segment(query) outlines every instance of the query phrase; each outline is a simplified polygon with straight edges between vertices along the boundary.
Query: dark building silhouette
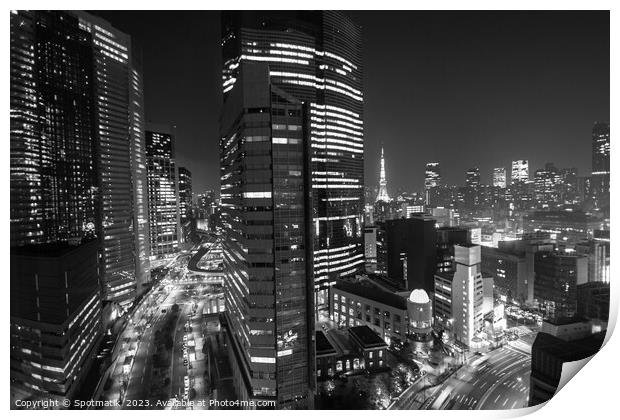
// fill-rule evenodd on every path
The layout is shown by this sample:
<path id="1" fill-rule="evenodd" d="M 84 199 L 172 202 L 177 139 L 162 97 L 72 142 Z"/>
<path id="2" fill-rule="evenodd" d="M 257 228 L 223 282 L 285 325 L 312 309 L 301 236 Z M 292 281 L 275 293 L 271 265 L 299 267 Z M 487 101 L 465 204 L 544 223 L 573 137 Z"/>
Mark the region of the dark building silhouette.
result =
<path id="1" fill-rule="evenodd" d="M 587 283 L 588 273 L 587 257 L 570 253 L 540 251 L 535 253 L 534 264 L 534 298 L 538 301 L 540 309 L 548 318 L 553 319 L 575 316 L 577 309 L 577 286 Z"/>
<path id="2" fill-rule="evenodd" d="M 447 272 L 455 270 L 454 253 L 454 245 L 463 245 L 469 242 L 468 237 L 469 233 L 468 229 L 455 227 L 441 227 L 437 229 L 437 272 Z"/>
<path id="3" fill-rule="evenodd" d="M 598 352 L 604 342 L 605 332 L 598 333 L 576 341 L 566 341 L 547 333 L 539 332 L 532 346 L 530 385 L 528 406 L 535 406 L 546 402 L 552 398 L 556 391 L 559 384 L 564 364 L 569 362 L 576 361 L 592 356 Z"/>
<path id="4" fill-rule="evenodd" d="M 466 176 L 465 185 L 468 187 L 476 188 L 476 187 L 480 186 L 481 182 L 480 177 L 480 172 L 479 168 L 475 167 L 476 168 L 471 168 L 466 171 Z"/>
<path id="5" fill-rule="evenodd" d="M 328 286 L 340 277 L 363 270 L 364 258 L 362 229 L 364 205 L 363 146 L 363 68 L 361 50 L 362 37 L 361 28 L 339 11 L 245 11 L 240 12 L 223 12 L 222 17 L 223 90 L 225 98 L 236 84 L 241 62 L 264 62 L 268 64 L 271 83 L 308 105 L 311 118 L 309 126 L 311 141 L 312 184 L 314 236 L 314 280 L 317 286 L 316 306 L 323 308 L 328 304 Z"/>
<path id="6" fill-rule="evenodd" d="M 97 349 L 102 332 L 101 315 L 101 295 L 98 268 L 98 244 L 95 239 L 75 246 L 64 243 L 30 245 L 11 249 L 11 273 L 10 296 L 11 300 L 10 339 L 11 346 L 10 355 L 11 387 L 23 400 L 27 395 L 71 398 L 79 387 L 92 360 L 93 352 Z"/>
<path id="7" fill-rule="evenodd" d="M 227 327 L 235 387 L 239 398 L 246 400 L 271 400 L 277 402 L 277 408 L 312 408 L 314 395 L 314 285 L 312 279 L 312 251 L 310 173 L 310 147 L 308 133 L 308 107 L 270 82 L 268 65 L 243 62 L 234 87 L 227 96 L 221 118 L 221 197 L 225 278 L 225 298 Z"/>
<path id="8" fill-rule="evenodd" d="M 405 219 L 386 220 L 387 264 L 387 276 L 401 283 L 403 288 L 410 291 L 414 289 L 422 289 L 431 294 L 434 288 L 434 276 L 437 265 L 437 234 L 434 219 L 426 215 L 418 215 Z"/>
<path id="9" fill-rule="evenodd" d="M 609 317 L 610 303 L 610 283 L 594 282 L 590 282 L 588 283 L 577 286 L 577 315 L 590 319 L 596 319 L 604 321 L 608 321 Z"/>

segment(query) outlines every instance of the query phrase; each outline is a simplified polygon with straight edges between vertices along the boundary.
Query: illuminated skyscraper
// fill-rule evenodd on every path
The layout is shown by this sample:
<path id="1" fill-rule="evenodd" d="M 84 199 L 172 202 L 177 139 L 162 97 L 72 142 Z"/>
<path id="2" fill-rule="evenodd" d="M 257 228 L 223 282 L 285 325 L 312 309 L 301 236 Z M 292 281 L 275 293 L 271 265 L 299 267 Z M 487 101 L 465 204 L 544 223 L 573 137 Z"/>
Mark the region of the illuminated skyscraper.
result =
<path id="1" fill-rule="evenodd" d="M 362 221 L 364 208 L 363 189 L 363 68 L 361 54 L 361 28 L 341 12 L 333 11 L 248 11 L 244 12 L 224 12 L 222 17 L 223 73 L 223 90 L 226 97 L 237 81 L 240 64 L 246 62 L 265 62 L 269 64 L 271 83 L 309 105 L 310 121 L 314 239 L 314 276 L 317 295 L 317 307 L 325 307 L 328 303 L 328 289 L 339 277 L 355 273 L 363 267 L 364 258 L 362 234 Z"/>
<path id="2" fill-rule="evenodd" d="M 480 186 L 480 172 L 479 168 L 475 167 L 477 168 L 471 168 L 467 170 L 466 175 L 466 186 L 474 188 Z"/>
<path id="3" fill-rule="evenodd" d="M 534 187 L 536 204 L 540 207 L 544 208 L 555 207 L 560 203 L 560 196 L 561 192 L 560 187 L 560 177 L 559 172 L 552 163 L 547 163 L 545 169 L 540 169 L 535 171 L 534 182 Z"/>
<path id="4" fill-rule="evenodd" d="M 226 331 L 229 335 L 229 350 L 237 396 L 244 400 L 275 401 L 277 408 L 312 408 L 314 396 L 314 285 L 312 277 L 312 230 L 310 172 L 310 148 L 308 134 L 308 107 L 270 82 L 268 65 L 259 63 L 242 63 L 236 82 L 225 101 L 221 122 L 220 164 L 221 170 L 221 198 L 225 276 Z"/>
<path id="5" fill-rule="evenodd" d="M 186 238 L 189 232 L 189 228 L 192 205 L 192 174 L 187 168 L 179 167 L 178 172 L 179 207 L 180 222 L 183 233 L 183 237 Z"/>
<path id="6" fill-rule="evenodd" d="M 609 175 L 610 171 L 610 127 L 609 123 L 597 123 L 594 124 L 592 132 L 592 175 Z"/>
<path id="7" fill-rule="evenodd" d="M 10 155 L 11 247 L 65 241 L 79 241 L 87 235 L 94 235 L 97 222 L 96 199 L 97 184 L 96 163 L 95 99 L 92 38 L 89 33 L 81 29 L 76 18 L 66 13 L 13 11 L 11 15 Z"/>
<path id="8" fill-rule="evenodd" d="M 529 166 L 527 160 L 518 160 L 512 161 L 511 184 L 525 182 L 529 180 Z"/>
<path id="9" fill-rule="evenodd" d="M 592 194 L 597 205 L 601 207 L 609 204 L 610 167 L 610 127 L 609 123 L 602 123 L 596 122 L 593 127 L 592 132 Z"/>
<path id="10" fill-rule="evenodd" d="M 425 185 L 425 204 L 430 205 L 434 204 L 433 193 L 437 191 L 437 187 L 440 187 L 441 179 L 440 166 L 438 162 L 430 162 L 426 164 L 424 187 Z"/>
<path id="11" fill-rule="evenodd" d="M 96 164 L 97 145 L 95 71 L 93 67 L 93 42 L 90 34 L 81 28 L 77 18 L 69 13 L 53 11 L 12 11 L 10 18 L 11 31 L 10 94 L 10 175 L 11 221 L 10 304 L 11 394 L 27 400 L 71 398 L 85 377 L 101 336 L 101 299 L 96 228 L 100 221 L 96 204 L 97 181 Z"/>
<path id="12" fill-rule="evenodd" d="M 493 173 L 493 186 L 495 187 L 506 188 L 506 169 L 504 168 L 494 168 Z"/>
<path id="13" fill-rule="evenodd" d="M 164 258 L 179 250 L 179 229 L 180 225 L 178 188 L 174 147 L 174 130 L 172 126 L 161 124 L 147 124 L 146 133 L 146 152 L 148 167 L 148 190 L 151 260 Z"/>
<path id="14" fill-rule="evenodd" d="M 376 198 L 375 202 L 390 202 L 391 200 L 388 193 L 387 188 L 387 182 L 385 170 L 385 163 L 383 147 L 382 147 L 381 151 L 380 170 L 380 174 L 379 191 Z"/>
<path id="15" fill-rule="evenodd" d="M 82 12 L 75 12 L 79 19 L 79 26 L 91 34 L 93 41 L 93 56 L 95 79 L 96 99 L 95 103 L 98 151 L 97 156 L 97 167 L 99 171 L 99 186 L 102 223 L 98 229 L 102 247 L 102 280 L 105 300 L 113 300 L 124 305 L 131 304 L 139 291 L 150 281 L 148 234 L 146 160 L 145 153 L 144 124 L 140 56 L 130 36 L 118 30 L 101 18 Z"/>
<path id="16" fill-rule="evenodd" d="M 438 162 L 431 162 L 426 164 L 425 179 L 425 189 L 427 190 L 433 187 L 439 186 L 441 182 L 441 178 L 440 167 Z"/>

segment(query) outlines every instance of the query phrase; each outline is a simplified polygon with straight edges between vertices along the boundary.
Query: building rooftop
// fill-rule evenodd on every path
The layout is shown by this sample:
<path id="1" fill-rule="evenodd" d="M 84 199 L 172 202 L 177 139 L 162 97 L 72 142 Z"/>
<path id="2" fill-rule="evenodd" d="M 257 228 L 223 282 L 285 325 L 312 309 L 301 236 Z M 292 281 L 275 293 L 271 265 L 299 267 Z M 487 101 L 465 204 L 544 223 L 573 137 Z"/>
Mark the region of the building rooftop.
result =
<path id="1" fill-rule="evenodd" d="M 386 291 L 394 293 L 400 293 L 408 290 L 402 288 L 402 284 L 390 278 L 385 275 L 374 273 L 366 273 L 363 278 L 370 284 Z"/>
<path id="2" fill-rule="evenodd" d="M 347 281 L 345 280 L 337 283 L 334 289 L 343 291 L 352 294 L 399 309 L 405 310 L 407 309 L 405 297 L 397 295 L 395 292 L 389 292 L 367 283 Z"/>
<path id="3" fill-rule="evenodd" d="M 570 341 L 566 341 L 549 334 L 541 332 L 538 333 L 532 347 L 532 356 L 535 357 L 540 353 L 546 354 L 565 362 L 580 360 L 591 356 L 597 353 L 602 346 L 607 331 L 603 331 L 578 340 Z"/>
<path id="4" fill-rule="evenodd" d="M 388 347 L 384 340 L 379 337 L 372 329 L 365 325 L 348 328 L 349 333 L 352 337 L 355 340 L 364 347 L 372 347 L 383 346 Z"/>
<path id="5" fill-rule="evenodd" d="M 326 336 L 322 331 L 316 331 L 316 352 L 317 356 L 332 354 L 336 354 L 337 352 L 336 350 L 329 341 Z"/>
<path id="6" fill-rule="evenodd" d="M 554 221 L 554 220 L 566 222 L 580 222 L 595 221 L 600 219 L 589 215 L 581 211 L 571 211 L 555 210 L 553 211 L 535 211 L 528 214 L 524 215 L 524 219 L 535 220 L 539 220 Z"/>
<path id="7" fill-rule="evenodd" d="M 85 245 L 91 245 L 97 243 L 94 240 L 75 244 L 67 242 L 60 242 L 41 244 L 36 244 L 13 247 L 10 250 L 10 254 L 14 256 L 41 257 L 39 258 L 57 258 L 70 253 Z"/>
<path id="8" fill-rule="evenodd" d="M 560 326 L 573 324 L 580 323 L 585 323 L 589 322 L 586 318 L 578 316 L 574 316 L 572 317 L 566 317 L 554 319 L 550 319 L 550 320 L 545 319 L 545 322 L 555 326 Z"/>
<path id="9" fill-rule="evenodd" d="M 414 303 L 419 304 L 425 304 L 429 302 L 430 302 L 430 300 L 428 294 L 422 289 L 416 289 L 411 292 L 411 293 L 409 297 L 409 300 Z"/>

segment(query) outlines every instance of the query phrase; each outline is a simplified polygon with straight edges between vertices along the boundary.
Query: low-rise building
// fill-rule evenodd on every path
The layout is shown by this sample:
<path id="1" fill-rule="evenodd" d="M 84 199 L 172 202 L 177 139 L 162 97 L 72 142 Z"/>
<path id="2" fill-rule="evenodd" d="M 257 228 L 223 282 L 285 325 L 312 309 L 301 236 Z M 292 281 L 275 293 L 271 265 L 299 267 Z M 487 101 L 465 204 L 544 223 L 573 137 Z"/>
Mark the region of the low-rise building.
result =
<path id="1" fill-rule="evenodd" d="M 366 326 L 350 327 L 346 331 L 340 330 L 316 331 L 316 373 L 318 381 L 326 380 L 338 375 L 351 374 L 381 370 L 386 367 L 385 361 L 387 345 L 373 330 Z"/>
<path id="2" fill-rule="evenodd" d="M 366 325 L 374 331 L 389 345 L 396 341 L 403 343 L 407 341 L 408 329 L 408 318 L 406 296 L 384 290 L 367 282 L 343 280 L 337 283 L 331 291 L 330 317 L 339 327 L 352 327 Z"/>

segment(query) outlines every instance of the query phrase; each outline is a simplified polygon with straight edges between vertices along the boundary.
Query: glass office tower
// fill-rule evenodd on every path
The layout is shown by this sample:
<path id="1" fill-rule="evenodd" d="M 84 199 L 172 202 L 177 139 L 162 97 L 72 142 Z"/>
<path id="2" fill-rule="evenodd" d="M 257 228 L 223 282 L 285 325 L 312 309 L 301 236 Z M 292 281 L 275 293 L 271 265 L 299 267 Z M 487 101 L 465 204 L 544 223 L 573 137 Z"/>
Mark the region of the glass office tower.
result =
<path id="1" fill-rule="evenodd" d="M 592 132 L 592 180 L 591 180 L 593 196 L 596 206 L 600 208 L 609 205 L 610 169 L 610 127 L 609 123 L 596 122 L 593 127 Z"/>
<path id="2" fill-rule="evenodd" d="M 494 168 L 493 171 L 493 186 L 496 187 L 502 188 L 506 188 L 506 169 L 502 167 L 503 168 Z"/>
<path id="3" fill-rule="evenodd" d="M 97 204 L 97 151 L 95 80 L 93 61 L 93 43 L 91 35 L 80 27 L 78 19 L 70 13 L 51 11 L 11 11 L 10 102 L 10 202 L 11 225 L 10 297 L 11 401 L 61 398 L 72 398 L 86 376 L 102 335 L 99 259 L 99 242 L 95 239 L 97 226 L 100 220 Z"/>
<path id="4" fill-rule="evenodd" d="M 100 207 L 102 220 L 99 230 L 102 246 L 102 278 L 105 299 L 129 306 L 134 300 L 140 287 L 149 282 L 148 249 L 141 240 L 146 234 L 148 223 L 145 216 L 146 200 L 146 177 L 141 72 L 139 66 L 139 53 L 134 52 L 135 47 L 130 36 L 118 30 L 101 18 L 82 12 L 75 12 L 79 19 L 80 27 L 91 34 L 93 41 L 93 58 L 96 90 L 95 101 L 97 131 Z"/>
<path id="5" fill-rule="evenodd" d="M 529 167 L 528 160 L 516 160 L 512 161 L 511 174 L 511 184 L 527 182 L 529 179 Z"/>
<path id="6" fill-rule="evenodd" d="M 314 274 L 317 308 L 325 307 L 328 302 L 327 296 L 329 287 L 337 278 L 356 272 L 363 267 L 362 219 L 363 215 L 363 100 L 362 85 L 363 69 L 361 57 L 361 29 L 341 12 L 327 11 L 298 11 L 280 12 L 253 11 L 249 12 L 224 12 L 222 18 L 223 73 L 223 90 L 225 98 L 236 84 L 241 64 L 245 62 L 267 62 L 272 84 L 309 105 L 311 147 L 314 247 Z"/>
<path id="7" fill-rule="evenodd" d="M 313 300 L 310 171 L 310 150 L 308 142 L 307 106 L 269 82 L 269 67 L 263 64 L 242 63 L 235 85 L 226 99 L 221 120 L 221 197 L 225 275 L 226 320 L 231 362 L 237 394 L 241 399 L 257 401 L 274 400 L 277 408 L 311 408 L 313 404 L 314 376 L 314 305 Z"/>
<path id="8" fill-rule="evenodd" d="M 178 183 L 179 187 L 179 198 L 180 214 L 181 224 L 187 221 L 189 217 L 191 212 L 192 196 L 192 173 L 187 168 L 183 167 L 178 168 L 179 179 Z"/>
<path id="9" fill-rule="evenodd" d="M 168 257 L 179 250 L 179 224 L 180 226 L 177 174 L 174 147 L 174 130 L 172 126 L 163 124 L 147 124 L 146 133 L 146 152 L 148 167 L 148 192 L 151 259 L 159 259 Z"/>
<path id="10" fill-rule="evenodd" d="M 85 235 L 94 234 L 96 218 L 96 196 L 97 184 L 95 151 L 96 147 L 93 56 L 92 40 L 89 33 L 80 29 L 76 18 L 66 13 L 11 11 L 10 152 L 11 246 L 67 241 L 80 241 Z"/>

